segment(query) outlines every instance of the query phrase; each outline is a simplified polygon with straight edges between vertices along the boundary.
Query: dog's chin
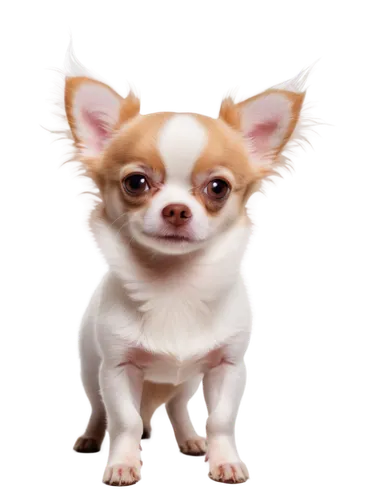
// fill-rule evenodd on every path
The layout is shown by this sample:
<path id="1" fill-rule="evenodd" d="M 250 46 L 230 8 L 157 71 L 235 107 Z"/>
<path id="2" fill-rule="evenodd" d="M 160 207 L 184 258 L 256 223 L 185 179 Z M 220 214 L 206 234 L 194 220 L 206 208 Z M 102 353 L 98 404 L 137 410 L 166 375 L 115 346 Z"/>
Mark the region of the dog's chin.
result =
<path id="1" fill-rule="evenodd" d="M 150 234 L 140 231 L 134 231 L 133 236 L 134 240 L 141 245 L 155 252 L 167 255 L 180 255 L 190 253 L 199 250 L 204 246 L 205 240 L 195 240 L 189 237 L 174 235 L 168 235 L 164 236 L 155 234 Z"/>

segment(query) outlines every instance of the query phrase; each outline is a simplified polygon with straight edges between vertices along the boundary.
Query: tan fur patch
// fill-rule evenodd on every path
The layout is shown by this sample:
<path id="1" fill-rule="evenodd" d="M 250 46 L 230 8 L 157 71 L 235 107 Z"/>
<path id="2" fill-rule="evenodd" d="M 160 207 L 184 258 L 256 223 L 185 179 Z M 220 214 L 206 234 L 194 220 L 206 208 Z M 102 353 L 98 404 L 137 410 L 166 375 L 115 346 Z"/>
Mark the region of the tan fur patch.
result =
<path id="1" fill-rule="evenodd" d="M 205 126 L 208 131 L 208 141 L 205 149 L 196 163 L 192 176 L 193 186 L 196 182 L 196 179 L 218 167 L 226 167 L 233 175 L 236 182 L 232 186 L 232 195 L 236 193 L 242 202 L 241 205 L 244 206 L 248 198 L 246 195 L 250 186 L 257 182 L 258 176 L 257 172 L 252 166 L 249 160 L 249 155 L 241 133 L 231 128 L 219 118 L 216 120 L 203 116 L 195 115 Z M 220 213 L 220 207 L 210 205 L 201 193 L 198 192 L 197 198 L 205 207 L 208 212 L 212 215 Z"/>
<path id="2" fill-rule="evenodd" d="M 96 164 L 96 176 L 101 179 L 100 184 L 103 191 L 107 193 L 115 193 L 116 190 L 122 189 L 120 183 L 123 172 L 124 166 L 131 163 L 138 164 L 145 167 L 146 173 L 150 172 L 149 180 L 152 180 L 153 175 L 163 182 L 165 175 L 165 169 L 157 147 L 157 138 L 159 131 L 166 120 L 173 116 L 173 112 L 161 112 L 140 113 L 139 116 L 131 120 L 123 129 L 118 131 L 117 135 L 103 154 L 101 161 Z M 151 201 L 152 197 L 157 191 L 157 186 L 151 183 L 150 190 L 141 196 L 132 197 L 122 192 L 121 201 L 123 205 L 123 210 L 136 210 L 140 207 L 146 208 Z"/>
<path id="3" fill-rule="evenodd" d="M 165 170 L 157 145 L 157 140 L 159 131 L 165 122 L 174 113 L 157 113 L 148 115 L 139 116 L 134 119 L 121 130 L 116 135 L 105 152 L 99 166 L 100 171 L 103 175 L 108 176 L 113 179 L 117 179 L 119 168 L 131 162 L 138 162 L 160 173 L 164 179 L 165 174 Z"/>
<path id="4" fill-rule="evenodd" d="M 116 125 L 115 129 L 119 129 L 122 125 L 139 114 L 140 110 L 140 100 L 133 92 L 129 92 L 128 96 L 123 100 L 120 111 L 120 115 L 118 123 Z"/>
<path id="5" fill-rule="evenodd" d="M 194 115 L 205 127 L 208 132 L 208 140 L 205 149 L 196 163 L 195 167 L 192 174 L 193 178 L 206 171 L 221 166 L 225 167 L 230 170 L 233 174 L 239 187 L 246 185 L 255 174 L 250 164 L 248 152 L 242 138 L 241 134 L 227 126 L 223 121 L 200 115 Z"/>
<path id="6" fill-rule="evenodd" d="M 239 131 L 241 130 L 241 124 L 240 117 L 237 106 L 235 104 L 232 98 L 226 97 L 222 102 L 219 114 L 219 118 L 226 122 L 230 126 Z"/>

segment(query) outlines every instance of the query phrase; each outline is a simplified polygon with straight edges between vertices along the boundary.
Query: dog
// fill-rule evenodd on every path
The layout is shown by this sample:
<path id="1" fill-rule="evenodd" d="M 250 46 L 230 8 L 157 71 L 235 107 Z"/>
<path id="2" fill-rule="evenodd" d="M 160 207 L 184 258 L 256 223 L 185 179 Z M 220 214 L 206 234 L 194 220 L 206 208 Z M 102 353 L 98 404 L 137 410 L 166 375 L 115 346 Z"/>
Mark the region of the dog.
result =
<path id="1" fill-rule="evenodd" d="M 246 290 L 240 274 L 240 264 L 248 242 L 251 225 L 246 209 L 246 202 L 283 163 L 285 151 L 298 137 L 305 92 L 300 77 L 238 103 L 229 97 L 223 99 L 218 118 L 189 113 L 162 112 L 146 115 L 140 114 L 140 101 L 131 90 L 125 99 L 106 84 L 84 75 L 65 78 L 65 111 L 75 149 L 75 156 L 86 174 L 96 185 L 100 200 L 92 210 L 89 221 L 90 228 L 109 269 L 93 296 L 82 321 L 80 336 L 80 352 L 82 380 L 92 411 L 86 430 L 73 447 L 78 453 L 98 452 L 107 429 L 110 437 L 110 452 L 103 479 L 106 484 L 119 486 L 135 484 L 141 477 L 140 439 L 151 437 L 151 415 L 164 403 L 181 453 L 192 455 L 205 455 L 209 463 L 209 478 L 231 484 L 246 482 L 249 474 L 237 451 L 234 435 L 235 421 L 245 385 L 246 373 L 244 357 L 250 339 L 251 315 Z M 197 434 L 189 418 L 187 403 L 202 382 L 208 412 L 205 438 Z"/>

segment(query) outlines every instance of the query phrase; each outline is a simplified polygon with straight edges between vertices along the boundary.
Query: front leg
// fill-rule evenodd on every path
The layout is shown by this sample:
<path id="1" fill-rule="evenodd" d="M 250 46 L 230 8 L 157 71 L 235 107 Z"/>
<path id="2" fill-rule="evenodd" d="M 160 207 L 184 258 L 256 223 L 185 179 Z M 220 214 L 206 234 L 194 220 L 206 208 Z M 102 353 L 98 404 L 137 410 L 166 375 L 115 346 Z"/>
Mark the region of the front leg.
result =
<path id="1" fill-rule="evenodd" d="M 209 371 L 205 376 L 203 380 L 204 393 L 209 415 L 207 422 L 208 459 L 210 468 L 209 477 L 214 480 L 227 483 L 238 483 L 246 481 L 249 476 L 246 466 L 240 459 L 236 447 L 234 433 L 235 422 L 239 406 L 244 390 L 246 379 L 246 370 L 243 360 L 235 363 L 224 362 Z"/>
<path id="2" fill-rule="evenodd" d="M 103 478 L 103 482 L 110 485 L 121 486 L 133 484 L 139 481 L 141 465 L 140 454 L 140 444 L 143 428 L 142 420 L 140 414 L 140 405 L 143 382 L 143 373 L 141 369 L 129 363 L 125 363 L 114 366 L 110 362 L 103 361 L 100 372 L 100 387 L 107 414 L 107 422 L 110 439 L 110 449 L 108 461 Z"/>

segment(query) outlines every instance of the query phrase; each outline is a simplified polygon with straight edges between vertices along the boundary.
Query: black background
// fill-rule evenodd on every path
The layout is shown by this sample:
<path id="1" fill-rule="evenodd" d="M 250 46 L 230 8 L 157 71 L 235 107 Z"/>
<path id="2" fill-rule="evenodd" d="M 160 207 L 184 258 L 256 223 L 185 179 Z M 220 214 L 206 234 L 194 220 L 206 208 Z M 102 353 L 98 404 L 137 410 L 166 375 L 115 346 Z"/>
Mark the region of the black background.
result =
<path id="1" fill-rule="evenodd" d="M 257 298 L 257 393 L 249 393 L 249 416 L 241 418 L 241 447 L 249 447 L 248 463 L 257 463 L 257 488 L 282 490 L 291 485 L 296 489 L 316 479 L 315 459 L 319 453 L 313 444 L 320 431 L 319 420 L 322 410 L 318 386 L 321 381 L 317 363 L 324 363 L 326 355 L 321 347 L 330 328 L 324 322 L 331 292 L 330 265 L 335 256 L 331 249 L 336 239 L 331 209 L 337 201 L 332 181 L 337 162 L 338 145 L 337 130 L 329 130 L 329 145 L 322 145 L 311 161 L 299 162 L 306 175 L 297 178 L 297 185 L 282 185 L 280 193 L 274 193 L 271 201 L 265 201 L 265 239 L 257 241 L 257 263 L 248 270 L 256 270 Z M 88 279 L 96 279 L 95 258 L 87 255 L 87 242 L 80 240 L 79 201 L 72 201 L 71 177 L 55 177 L 55 154 L 47 152 L 48 139 L 34 129 L 31 135 L 38 195 L 34 205 L 40 221 L 41 235 L 36 238 L 39 258 L 34 269 L 42 295 L 37 298 L 43 325 L 43 383 L 34 431 L 40 438 L 38 468 L 44 466 L 44 482 L 58 492 L 106 496 L 117 495 L 114 490 L 95 489 L 95 465 L 102 457 L 64 456 L 63 441 L 71 438 L 71 433 L 80 427 L 80 415 L 87 415 L 87 403 L 79 399 L 79 385 L 72 385 L 71 351 L 72 312 L 80 311 L 80 295 L 87 295 Z M 234 47 L 221 46 L 213 33 L 211 42 L 196 46 L 188 41 L 182 46 L 172 41 L 164 44 L 156 37 L 150 37 L 147 43 L 101 26 L 100 31 L 92 25 L 73 23 L 73 32 L 79 32 L 80 50 L 99 71 L 111 71 L 114 79 L 120 79 L 120 72 L 128 72 L 128 78 L 144 82 L 146 103 L 208 103 L 209 111 L 216 111 L 215 88 L 223 88 L 224 78 L 249 80 L 249 87 L 262 87 L 265 80 L 277 80 L 282 72 L 295 72 L 296 63 L 303 63 L 303 52 L 291 51 L 278 55 L 246 49 L 239 44 Z M 146 474 L 145 491 L 130 491 L 129 495 L 204 492 L 208 490 L 207 482 L 199 480 L 199 461 L 176 456 L 175 450 L 167 447 L 166 427 L 162 426 L 161 440 L 153 442 L 152 473 Z M 47 74 L 39 71 L 40 64 L 52 64 L 56 59 L 55 47 L 63 47 L 64 23 L 48 21 L 43 39 L 31 56 L 32 77 L 29 82 L 32 120 L 47 119 L 47 106 L 40 104 L 40 95 L 47 95 Z M 328 65 L 321 65 L 320 80 L 313 81 L 313 96 L 320 96 L 322 111 L 328 111 L 331 119 L 337 119 L 335 91 L 336 61 L 330 54 Z"/>

